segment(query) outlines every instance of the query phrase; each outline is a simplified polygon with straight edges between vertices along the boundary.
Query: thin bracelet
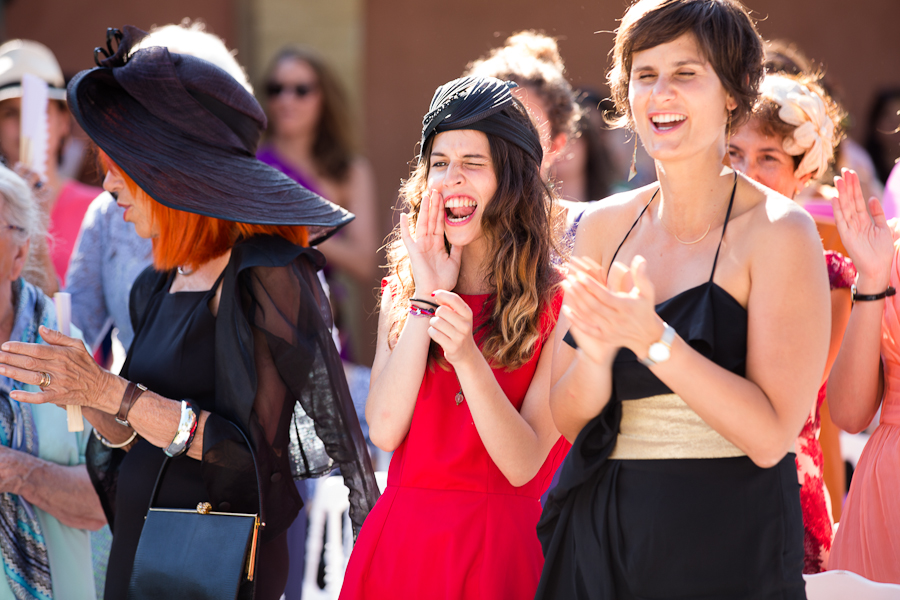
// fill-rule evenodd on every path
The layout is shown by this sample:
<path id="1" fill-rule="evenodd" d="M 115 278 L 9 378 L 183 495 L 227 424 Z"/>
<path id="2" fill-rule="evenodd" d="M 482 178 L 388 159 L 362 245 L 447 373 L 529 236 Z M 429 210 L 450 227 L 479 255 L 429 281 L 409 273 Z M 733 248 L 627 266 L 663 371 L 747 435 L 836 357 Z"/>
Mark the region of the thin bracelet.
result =
<path id="1" fill-rule="evenodd" d="M 126 447 L 134 441 L 138 435 L 137 431 L 133 431 L 132 435 L 125 441 L 118 444 L 114 444 L 105 439 L 98 431 L 95 427 L 93 430 L 94 437 L 102 444 L 106 447 L 112 449 L 120 449 Z"/>
<path id="2" fill-rule="evenodd" d="M 440 306 L 439 304 L 431 301 L 417 298 L 410 298 L 410 302 L 418 302 L 432 307 L 436 309 Z"/>
<path id="3" fill-rule="evenodd" d="M 411 305 L 410 309 L 409 314 L 413 316 L 426 316 L 430 317 L 435 316 L 435 309 L 426 309 Z"/>

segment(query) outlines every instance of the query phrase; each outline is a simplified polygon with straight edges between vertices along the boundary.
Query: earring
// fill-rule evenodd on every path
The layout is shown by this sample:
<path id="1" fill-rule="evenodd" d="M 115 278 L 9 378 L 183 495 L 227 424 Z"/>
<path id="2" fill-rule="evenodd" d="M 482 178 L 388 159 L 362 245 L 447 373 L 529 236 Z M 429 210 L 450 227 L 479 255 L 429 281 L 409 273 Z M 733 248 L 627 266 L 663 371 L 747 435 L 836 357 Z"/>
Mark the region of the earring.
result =
<path id="1" fill-rule="evenodd" d="M 730 145 L 730 138 L 732 134 L 732 125 L 731 127 L 732 119 L 732 111 L 728 111 L 728 116 L 726 128 L 726 152 L 727 154 L 727 149 Z"/>
<path id="2" fill-rule="evenodd" d="M 628 181 L 631 181 L 637 175 L 636 166 L 637 140 L 637 136 L 636 132 L 633 134 L 634 138 L 634 149 L 628 177 Z"/>

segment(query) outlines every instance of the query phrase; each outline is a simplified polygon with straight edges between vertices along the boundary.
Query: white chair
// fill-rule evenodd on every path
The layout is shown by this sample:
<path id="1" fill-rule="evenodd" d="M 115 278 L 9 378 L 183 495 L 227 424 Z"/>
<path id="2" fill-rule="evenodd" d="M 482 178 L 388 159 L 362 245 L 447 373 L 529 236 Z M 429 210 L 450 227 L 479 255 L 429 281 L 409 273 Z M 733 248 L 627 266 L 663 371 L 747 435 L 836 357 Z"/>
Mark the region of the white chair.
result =
<path id="1" fill-rule="evenodd" d="M 806 582 L 806 592 L 808 600 L 900 600 L 900 585 L 873 582 L 855 573 L 843 570 L 836 570 L 810 575 L 803 575 Z"/>
<path id="2" fill-rule="evenodd" d="M 303 600 L 338 600 L 347 563 L 353 546 L 352 527 L 349 518 L 349 492 L 340 475 L 334 475 L 316 481 L 316 488 L 309 510 L 305 568 L 302 592 Z M 322 551 L 323 537 L 325 546 L 325 590 L 319 588 L 317 578 Z M 375 473 L 379 489 L 383 491 L 386 487 L 387 473 L 379 471 Z M 327 522 L 327 538 L 324 536 Z"/>

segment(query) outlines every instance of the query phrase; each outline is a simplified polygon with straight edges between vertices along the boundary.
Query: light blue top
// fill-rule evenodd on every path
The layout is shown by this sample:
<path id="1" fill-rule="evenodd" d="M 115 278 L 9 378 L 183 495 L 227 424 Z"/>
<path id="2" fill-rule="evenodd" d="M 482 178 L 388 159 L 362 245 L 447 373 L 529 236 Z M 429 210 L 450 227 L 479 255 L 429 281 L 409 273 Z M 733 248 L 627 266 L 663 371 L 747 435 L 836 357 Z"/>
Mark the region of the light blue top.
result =
<path id="1" fill-rule="evenodd" d="M 54 600 L 92 600 L 96 598 L 91 555 L 90 531 L 65 526 L 54 517 L 36 506 L 32 506 L 42 528 L 47 547 L 50 566 Z M 85 431 L 73 433 L 68 432 L 66 410 L 52 404 L 32 405 L 32 411 L 38 442 L 38 458 L 66 466 L 85 464 L 85 450 L 92 427 L 85 420 Z M 0 571 L 0 600 L 15 600 L 14 594 Z M 83 339 L 81 333 L 72 327 L 72 337 Z M 37 387 L 27 385 L 22 388 L 33 392 L 40 391 Z"/>
<path id="2" fill-rule="evenodd" d="M 130 321 L 129 298 L 132 286 L 137 277 L 152 261 L 152 242 L 138 236 L 132 223 L 123 220 L 124 213 L 109 193 L 103 192 L 91 203 L 85 215 L 70 261 L 66 277 L 67 291 L 72 295 L 72 323 L 82 329 L 86 342 L 95 349 L 111 327 L 117 327 L 119 340 L 127 351 L 132 343 L 134 335 Z"/>

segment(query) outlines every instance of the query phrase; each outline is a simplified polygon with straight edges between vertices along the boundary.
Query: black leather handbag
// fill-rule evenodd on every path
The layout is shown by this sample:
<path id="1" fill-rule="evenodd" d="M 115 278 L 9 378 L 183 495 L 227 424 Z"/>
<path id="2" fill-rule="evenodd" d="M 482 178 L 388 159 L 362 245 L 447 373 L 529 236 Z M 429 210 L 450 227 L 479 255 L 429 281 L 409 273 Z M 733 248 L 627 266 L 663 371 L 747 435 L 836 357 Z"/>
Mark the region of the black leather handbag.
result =
<path id="1" fill-rule="evenodd" d="M 129 600 L 157 600 L 177 598 L 181 600 L 236 600 L 240 589 L 242 598 L 253 596 L 252 583 L 241 588 L 242 583 L 253 581 L 256 565 L 259 530 L 264 524 L 262 517 L 262 490 L 252 446 L 245 434 L 241 431 L 251 453 L 256 473 L 259 501 L 257 514 L 213 512 L 209 503 L 200 503 L 196 509 L 173 509 L 153 508 L 159 487 L 169 460 L 164 461 L 154 486 L 146 518 L 138 544 L 127 596 Z"/>

